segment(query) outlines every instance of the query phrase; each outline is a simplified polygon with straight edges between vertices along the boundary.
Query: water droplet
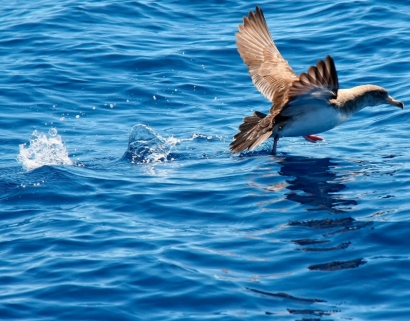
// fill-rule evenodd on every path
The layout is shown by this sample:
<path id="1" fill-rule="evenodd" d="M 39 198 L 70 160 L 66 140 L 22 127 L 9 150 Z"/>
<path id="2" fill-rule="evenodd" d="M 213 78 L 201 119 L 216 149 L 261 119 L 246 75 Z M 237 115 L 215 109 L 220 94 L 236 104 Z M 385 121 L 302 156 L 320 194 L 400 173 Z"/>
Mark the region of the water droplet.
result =
<path id="1" fill-rule="evenodd" d="M 61 117 L 60 120 L 60 121 L 64 121 L 65 119 L 65 117 Z"/>
<path id="2" fill-rule="evenodd" d="M 30 137 L 31 140 L 36 140 L 40 135 L 40 133 L 36 130 L 34 130 Z"/>
<path id="3" fill-rule="evenodd" d="M 154 94 L 153 99 L 156 100 L 156 96 Z"/>
<path id="4" fill-rule="evenodd" d="M 56 136 L 58 132 L 56 128 L 50 128 L 49 131 L 49 135 L 52 137 Z"/>
<path id="5" fill-rule="evenodd" d="M 97 108 L 94 106 L 91 108 L 94 110 Z"/>
<path id="6" fill-rule="evenodd" d="M 79 117 L 80 119 L 80 115 L 76 115 L 77 120 Z"/>
<path id="7" fill-rule="evenodd" d="M 110 106 L 110 108 L 114 108 L 115 104 L 111 103 Z"/>

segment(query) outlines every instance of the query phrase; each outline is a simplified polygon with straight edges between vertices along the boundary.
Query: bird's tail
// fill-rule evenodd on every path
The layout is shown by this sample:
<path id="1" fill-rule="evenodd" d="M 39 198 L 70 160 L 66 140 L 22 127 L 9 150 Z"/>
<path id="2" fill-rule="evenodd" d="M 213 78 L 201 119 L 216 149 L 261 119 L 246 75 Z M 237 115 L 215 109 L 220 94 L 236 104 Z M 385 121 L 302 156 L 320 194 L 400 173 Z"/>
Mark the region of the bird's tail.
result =
<path id="1" fill-rule="evenodd" d="M 239 127 L 240 132 L 234 136 L 234 141 L 230 144 L 230 148 L 231 152 L 236 153 L 240 152 L 246 149 L 252 150 L 262 143 L 271 136 L 272 132 L 272 128 L 270 119 L 268 119 L 266 114 L 256 111 L 255 111 L 252 116 L 248 116 L 243 119 L 243 123 Z"/>

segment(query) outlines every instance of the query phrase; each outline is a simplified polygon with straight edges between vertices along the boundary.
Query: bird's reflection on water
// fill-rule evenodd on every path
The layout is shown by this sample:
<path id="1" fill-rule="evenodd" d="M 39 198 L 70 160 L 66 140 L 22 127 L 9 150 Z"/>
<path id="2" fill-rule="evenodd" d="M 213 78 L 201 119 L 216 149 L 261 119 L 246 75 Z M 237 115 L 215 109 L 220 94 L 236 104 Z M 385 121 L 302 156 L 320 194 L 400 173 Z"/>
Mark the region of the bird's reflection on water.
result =
<path id="1" fill-rule="evenodd" d="M 306 211 L 310 213 L 306 220 L 306 215 L 302 218 L 300 214 L 287 217 L 286 225 L 293 228 L 308 228 L 316 238 L 292 239 L 293 243 L 299 246 L 309 246 L 314 245 L 315 247 L 297 248 L 304 251 L 325 251 L 346 249 L 351 241 L 340 243 L 330 247 L 316 247 L 321 244 L 330 242 L 330 237 L 343 233 L 353 231 L 368 226 L 372 222 L 364 221 L 359 221 L 349 215 L 357 204 L 357 200 L 348 198 L 340 193 L 347 188 L 343 182 L 349 179 L 343 176 L 354 174 L 343 171 L 338 172 L 338 163 L 328 158 L 311 158 L 300 156 L 288 156 L 284 157 L 275 157 L 275 163 L 271 163 L 272 167 L 272 172 L 276 171 L 282 179 L 278 183 L 278 175 L 264 175 L 258 179 L 255 186 L 271 193 L 276 197 L 279 192 L 284 199 L 304 205 Z M 320 217 L 315 217 L 314 212 L 320 213 Z M 324 213 L 331 214 L 323 218 Z M 269 171 L 265 166 L 264 172 Z M 280 165 L 279 171 L 276 169 Z"/>
<path id="2" fill-rule="evenodd" d="M 281 186 L 283 196 L 288 200 L 306 206 L 306 210 L 310 213 L 309 218 L 304 220 L 299 217 L 293 215 L 288 218 L 287 226 L 292 227 L 308 228 L 312 231 L 319 230 L 320 234 L 320 239 L 295 239 L 291 241 L 300 246 L 318 245 L 329 242 L 329 237 L 342 233 L 357 230 L 367 226 L 372 223 L 365 221 L 358 221 L 349 215 L 350 213 L 358 203 L 355 199 L 350 199 L 339 193 L 347 188 L 343 181 L 347 180 L 343 175 L 337 173 L 338 163 L 328 158 L 311 158 L 300 156 L 288 156 L 286 157 L 275 157 L 276 167 L 279 163 L 280 168 L 277 172 L 281 177 L 285 177 L 286 185 L 281 182 L 270 185 L 264 177 L 264 182 L 269 184 L 262 189 L 276 193 L 278 190 L 277 186 Z M 310 248 L 298 248 L 304 251 L 324 251 L 345 249 L 349 246 L 350 242 L 344 242 L 334 246 L 322 248 L 318 247 Z M 331 215 L 323 219 L 323 213 L 334 214 L 345 214 L 335 216 Z M 322 214 L 320 218 L 312 216 L 315 211 Z M 283 186 L 287 190 L 283 191 Z"/>
<path id="3" fill-rule="evenodd" d="M 290 157 L 278 158 L 279 163 L 281 167 L 278 172 L 281 176 L 290 177 L 286 180 L 288 184 L 286 188 L 290 191 L 285 195 L 288 200 L 313 207 L 307 210 L 323 210 L 335 213 L 342 213 L 350 209 L 350 206 L 358 205 L 356 201 L 352 199 L 347 199 L 337 194 L 346 189 L 345 184 L 341 183 L 337 176 L 336 172 L 332 170 L 338 165 L 329 158 L 310 158 L 299 156 L 288 156 Z"/>
<path id="4" fill-rule="evenodd" d="M 312 158 L 297 156 L 274 157 L 274 162 L 270 162 L 264 166 L 262 175 L 258 175 L 253 185 L 272 197 L 277 200 L 279 195 L 280 199 L 297 203 L 302 206 L 302 211 L 284 211 L 282 226 L 289 228 L 281 234 L 281 241 L 289 240 L 293 245 L 295 250 L 300 253 L 295 256 L 304 255 L 302 261 L 306 261 L 306 254 L 312 259 L 311 263 L 302 267 L 308 270 L 317 273 L 359 268 L 367 263 L 364 259 L 352 256 L 350 245 L 355 242 L 353 232 L 373 225 L 370 221 L 357 220 L 353 214 L 359 199 L 346 197 L 347 193 L 342 191 L 348 190 L 345 182 L 351 180 L 354 173 L 343 169 L 343 164 L 339 166 L 337 161 L 327 158 Z M 329 315 L 335 313 L 335 311 L 287 308 L 288 313 L 295 315 L 303 315 L 307 317 Z M 264 295 L 277 296 L 276 292 L 266 294 L 262 290 L 252 288 L 251 291 Z M 293 298 L 293 293 L 282 293 L 282 297 Z M 310 296 L 316 299 L 317 293 L 313 292 Z M 324 302 L 329 301 L 325 298 L 320 298 Z M 269 204 L 269 201 L 260 205 Z"/>

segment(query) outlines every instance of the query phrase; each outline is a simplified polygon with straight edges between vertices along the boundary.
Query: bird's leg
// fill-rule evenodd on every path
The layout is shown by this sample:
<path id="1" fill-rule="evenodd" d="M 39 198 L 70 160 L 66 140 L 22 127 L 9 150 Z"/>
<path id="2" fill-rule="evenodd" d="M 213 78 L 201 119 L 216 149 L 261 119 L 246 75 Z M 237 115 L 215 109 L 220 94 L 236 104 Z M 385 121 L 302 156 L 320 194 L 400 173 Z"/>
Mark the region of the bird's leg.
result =
<path id="1" fill-rule="evenodd" d="M 318 141 L 323 141 L 324 139 L 322 137 L 314 135 L 307 135 L 302 137 L 304 138 L 304 139 L 312 143 L 316 143 Z"/>
<path id="2" fill-rule="evenodd" d="M 275 135 L 274 140 L 273 147 L 271 153 L 272 155 L 276 155 L 277 143 L 279 139 L 279 136 L 277 135 Z"/>

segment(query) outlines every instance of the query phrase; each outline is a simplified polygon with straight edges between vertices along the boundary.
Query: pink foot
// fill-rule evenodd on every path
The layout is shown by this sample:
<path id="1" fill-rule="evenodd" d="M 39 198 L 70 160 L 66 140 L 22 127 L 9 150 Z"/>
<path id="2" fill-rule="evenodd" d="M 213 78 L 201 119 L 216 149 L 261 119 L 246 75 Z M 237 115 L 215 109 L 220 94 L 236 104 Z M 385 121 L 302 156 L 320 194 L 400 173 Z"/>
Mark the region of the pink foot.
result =
<path id="1" fill-rule="evenodd" d="M 304 139 L 312 143 L 316 143 L 318 141 L 323 141 L 324 139 L 322 137 L 314 135 L 307 135 L 302 137 L 304 138 Z"/>

